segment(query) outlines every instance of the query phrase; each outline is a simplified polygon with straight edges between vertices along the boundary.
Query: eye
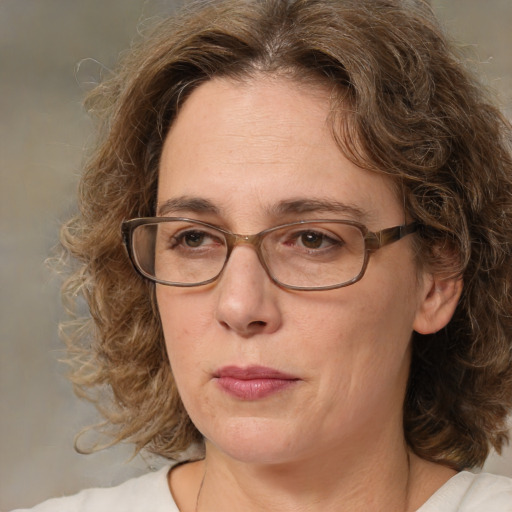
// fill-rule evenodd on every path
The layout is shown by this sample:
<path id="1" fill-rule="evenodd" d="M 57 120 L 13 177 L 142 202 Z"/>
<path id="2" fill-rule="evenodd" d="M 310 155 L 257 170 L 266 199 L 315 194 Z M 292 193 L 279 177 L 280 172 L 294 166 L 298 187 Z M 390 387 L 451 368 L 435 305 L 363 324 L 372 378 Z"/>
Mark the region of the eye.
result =
<path id="1" fill-rule="evenodd" d="M 180 235 L 182 243 L 189 247 L 198 247 L 204 243 L 206 237 L 206 233 L 198 231 L 189 231 Z"/>
<path id="2" fill-rule="evenodd" d="M 303 246 L 309 249 L 316 249 L 323 248 L 326 244 L 330 245 L 328 237 L 323 234 L 319 232 L 313 231 L 304 232 L 297 238 Z"/>
<path id="3" fill-rule="evenodd" d="M 289 234 L 287 245 L 293 246 L 309 250 L 319 250 L 331 248 L 335 246 L 340 247 L 344 244 L 342 239 L 333 234 L 329 234 L 316 230 L 308 230 L 306 231 L 299 231 Z"/>
<path id="4" fill-rule="evenodd" d="M 181 248 L 185 249 L 210 248 L 224 245 L 222 239 L 216 234 L 201 230 L 195 229 L 191 229 L 187 230 L 182 230 L 171 237 L 171 249 Z"/>
<path id="5" fill-rule="evenodd" d="M 292 251 L 287 254 L 302 255 L 306 257 L 321 257 L 327 256 L 331 257 L 345 246 L 344 238 L 339 234 L 333 231 L 332 225 L 325 229 L 321 226 L 295 227 L 291 228 L 287 227 L 274 233 L 272 237 L 268 239 L 267 247 L 274 246 L 271 250 Z"/>

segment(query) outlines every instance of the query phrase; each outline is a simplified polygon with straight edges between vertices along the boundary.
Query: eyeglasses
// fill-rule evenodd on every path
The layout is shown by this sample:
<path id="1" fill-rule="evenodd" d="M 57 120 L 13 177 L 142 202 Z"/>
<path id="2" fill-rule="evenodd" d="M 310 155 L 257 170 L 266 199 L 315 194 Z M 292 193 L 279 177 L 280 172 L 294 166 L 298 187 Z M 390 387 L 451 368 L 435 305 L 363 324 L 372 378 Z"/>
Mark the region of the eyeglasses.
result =
<path id="1" fill-rule="evenodd" d="M 347 286 L 360 280 L 364 275 L 371 253 L 416 231 L 419 227 L 416 222 L 372 232 L 358 222 L 347 220 L 308 220 L 289 223 L 270 228 L 253 235 L 240 235 L 202 221 L 178 217 L 153 217 L 128 220 L 122 223 L 123 239 L 133 265 L 140 274 L 154 282 L 166 285 L 184 287 L 200 286 L 213 282 L 221 275 L 235 246 L 248 244 L 255 248 L 260 262 L 270 278 L 281 287 L 296 290 L 327 290 Z"/>

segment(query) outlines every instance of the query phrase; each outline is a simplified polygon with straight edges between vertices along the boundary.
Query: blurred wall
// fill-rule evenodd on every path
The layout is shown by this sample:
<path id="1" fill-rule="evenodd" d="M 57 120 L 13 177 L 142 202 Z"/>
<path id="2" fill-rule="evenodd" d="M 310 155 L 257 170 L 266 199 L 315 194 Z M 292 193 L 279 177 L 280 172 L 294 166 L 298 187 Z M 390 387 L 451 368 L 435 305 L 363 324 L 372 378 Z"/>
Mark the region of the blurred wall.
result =
<path id="1" fill-rule="evenodd" d="M 81 106 L 81 100 L 89 84 L 108 72 L 122 50 L 127 48 L 139 25 L 149 18 L 172 12 L 175 2 L 160 0 L 90 0 L 83 2 L 68 0 L 0 0 L 0 366 L 0 510 L 32 505 L 50 496 L 71 493 L 85 487 L 113 484 L 147 470 L 147 465 L 159 463 L 139 458 L 129 461 L 131 450 L 127 446 L 88 456 L 77 455 L 73 449 L 73 438 L 80 428 L 95 421 L 94 409 L 75 398 L 65 378 L 66 367 L 57 361 L 64 356 L 57 334 L 57 324 L 62 317 L 57 280 L 45 267 L 44 261 L 57 241 L 59 225 L 73 209 L 77 177 L 91 133 L 91 124 Z M 506 0 L 434 0 L 434 6 L 456 39 L 468 44 L 469 55 L 488 83 L 500 96 L 503 107 L 512 118 L 512 61 L 509 56 L 512 43 L 512 2 Z M 512 476 L 512 454 L 509 450 L 503 457 L 491 457 L 488 468 Z"/>

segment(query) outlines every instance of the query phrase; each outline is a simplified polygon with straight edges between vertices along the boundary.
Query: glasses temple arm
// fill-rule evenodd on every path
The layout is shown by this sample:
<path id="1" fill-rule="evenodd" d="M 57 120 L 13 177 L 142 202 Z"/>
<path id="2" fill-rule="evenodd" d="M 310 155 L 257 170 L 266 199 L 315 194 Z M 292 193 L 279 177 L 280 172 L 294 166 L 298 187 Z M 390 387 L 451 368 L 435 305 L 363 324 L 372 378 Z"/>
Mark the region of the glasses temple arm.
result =
<path id="1" fill-rule="evenodd" d="M 419 226 L 418 222 L 412 222 L 404 225 L 387 228 L 375 233 L 368 233 L 366 239 L 366 248 L 370 251 L 374 251 L 381 247 L 397 241 L 408 235 L 417 231 Z"/>

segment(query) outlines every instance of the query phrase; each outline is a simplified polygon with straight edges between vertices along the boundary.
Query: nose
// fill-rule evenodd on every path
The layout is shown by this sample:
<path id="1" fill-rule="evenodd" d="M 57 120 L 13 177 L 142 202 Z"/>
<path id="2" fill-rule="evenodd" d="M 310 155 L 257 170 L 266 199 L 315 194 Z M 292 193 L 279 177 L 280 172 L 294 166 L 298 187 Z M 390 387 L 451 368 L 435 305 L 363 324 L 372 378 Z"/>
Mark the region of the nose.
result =
<path id="1" fill-rule="evenodd" d="M 246 245 L 240 245 L 234 248 L 216 286 L 218 290 L 218 299 L 216 311 L 216 318 L 220 325 L 246 338 L 258 334 L 270 334 L 278 330 L 282 322 L 281 313 L 277 299 L 280 290 L 271 280 L 262 266 L 253 247 Z"/>

